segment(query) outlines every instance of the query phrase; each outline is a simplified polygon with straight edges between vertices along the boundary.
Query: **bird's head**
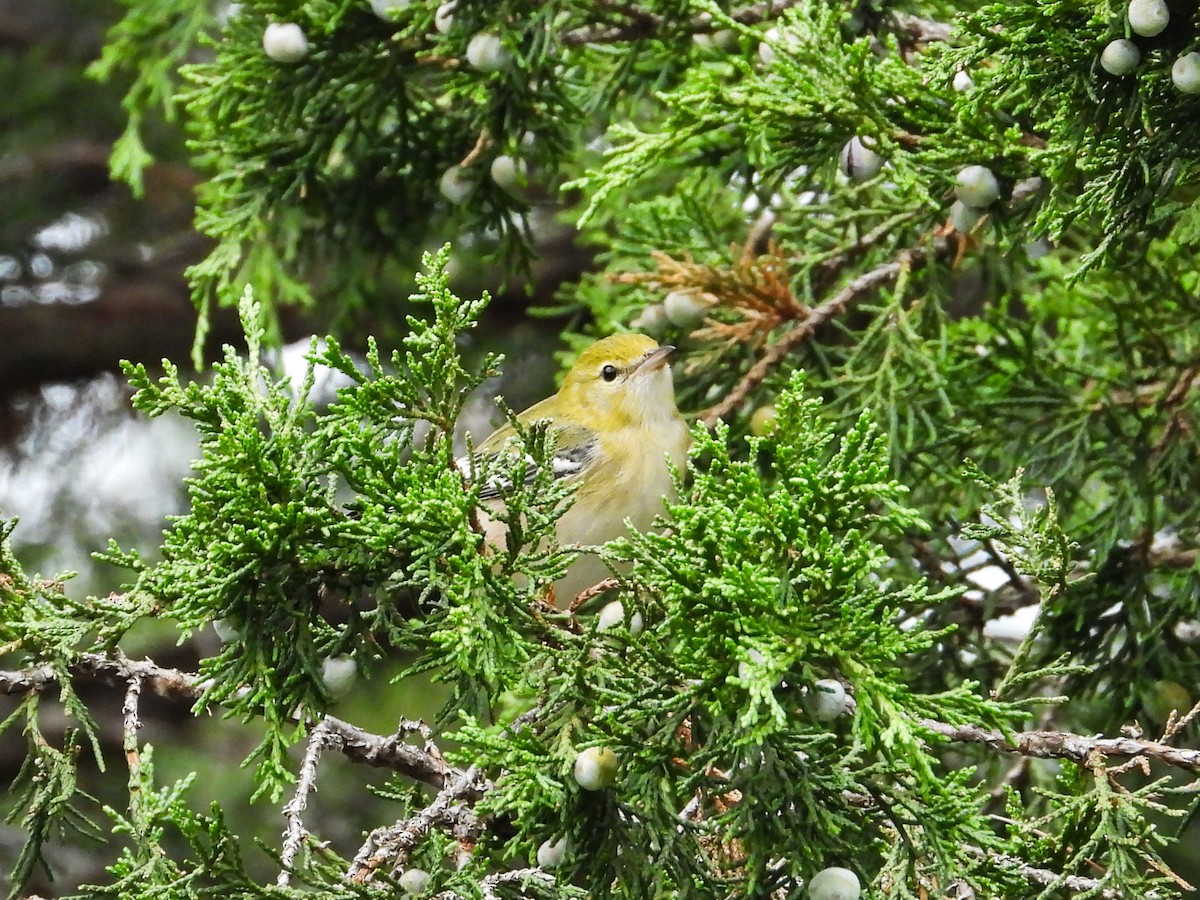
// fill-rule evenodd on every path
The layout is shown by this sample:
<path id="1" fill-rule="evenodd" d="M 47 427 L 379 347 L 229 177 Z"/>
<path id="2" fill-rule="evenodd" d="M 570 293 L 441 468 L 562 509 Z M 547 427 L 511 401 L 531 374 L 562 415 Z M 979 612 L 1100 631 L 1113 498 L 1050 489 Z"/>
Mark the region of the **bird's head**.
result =
<path id="1" fill-rule="evenodd" d="M 678 417 L 668 359 L 675 347 L 661 347 L 649 337 L 633 333 L 613 335 L 598 341 L 583 352 L 565 377 L 560 393 L 573 404 L 587 408 L 591 417 L 612 417 L 608 420 L 616 427 L 630 427 Z"/>

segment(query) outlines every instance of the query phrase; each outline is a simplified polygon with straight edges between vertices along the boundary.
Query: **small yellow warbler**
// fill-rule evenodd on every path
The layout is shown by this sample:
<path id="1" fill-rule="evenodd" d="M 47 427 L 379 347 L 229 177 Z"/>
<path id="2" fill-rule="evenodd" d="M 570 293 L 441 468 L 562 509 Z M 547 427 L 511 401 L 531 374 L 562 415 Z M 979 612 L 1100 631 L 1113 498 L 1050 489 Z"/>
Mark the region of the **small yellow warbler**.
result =
<path id="1" fill-rule="evenodd" d="M 599 545 L 626 532 L 626 522 L 637 530 L 647 529 L 673 490 L 666 459 L 683 468 L 691 435 L 676 406 L 668 358 L 675 348 L 658 346 L 651 338 L 636 334 L 621 334 L 602 339 L 584 351 L 570 370 L 557 393 L 517 415 L 523 425 L 546 420 L 556 440 L 552 468 L 556 477 L 578 482 L 573 505 L 556 524 L 559 545 Z M 567 606 L 579 592 L 610 575 L 598 556 L 583 553 L 554 586 L 555 602 Z M 498 453 L 515 434 L 508 424 L 489 436 L 476 450 L 477 457 Z M 505 525 L 485 515 L 486 542 L 504 548 L 507 536 Z M 495 509 L 502 501 L 502 485 L 484 485 L 480 497 Z M 470 475 L 470 460 L 462 460 L 459 465 Z"/>

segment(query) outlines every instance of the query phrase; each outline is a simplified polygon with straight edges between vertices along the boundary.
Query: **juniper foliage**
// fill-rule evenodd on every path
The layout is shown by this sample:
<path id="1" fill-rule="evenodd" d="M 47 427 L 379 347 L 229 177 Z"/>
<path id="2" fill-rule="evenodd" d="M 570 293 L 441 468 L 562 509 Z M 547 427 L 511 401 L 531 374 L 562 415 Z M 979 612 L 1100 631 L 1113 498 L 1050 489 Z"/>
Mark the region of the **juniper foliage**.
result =
<path id="1" fill-rule="evenodd" d="M 106 600 L 71 600 L 60 583 L 27 576 L 7 548 L 0 557 L 5 690 L 22 698 L 2 733 L 24 732 L 29 754 L 10 813 L 30 835 L 13 873 L 15 895 L 62 826 L 122 835 L 102 891 L 143 896 L 288 896 L 301 889 L 352 898 L 419 866 L 436 896 L 800 896 L 819 868 L 850 866 L 870 897 L 1178 896 L 1191 888 L 1171 868 L 1193 806 L 1195 757 L 1167 745 L 1195 738 L 1187 711 L 1198 672 L 1197 275 L 1198 100 L 1172 84 L 1171 63 L 1198 43 L 1196 4 L 1171 2 L 1171 28 L 1138 42 L 1143 61 L 1132 75 L 1110 76 L 1097 61 L 1109 40 L 1130 36 L 1123 2 L 648 2 L 633 4 L 457 0 L 449 27 L 439 31 L 435 3 L 252 0 L 231 9 L 158 0 L 130 4 L 95 72 L 126 83 L 129 127 L 114 149 L 113 170 L 136 186 L 150 158 L 143 125 L 157 108 L 184 121 L 203 183 L 196 223 L 214 249 L 190 274 L 203 325 L 212 303 L 240 304 L 250 352 L 228 353 L 205 384 L 130 366 L 140 410 L 189 416 L 202 437 L 187 513 L 170 525 L 157 563 L 112 546 L 107 558 L 133 569 L 133 582 Z M 662 530 L 609 544 L 623 624 L 601 630 L 592 604 L 560 613 L 541 597 L 577 551 L 547 540 L 570 498 L 545 465 L 553 445 L 537 425 L 521 435 L 538 475 L 525 487 L 523 455 L 464 480 L 451 438 L 465 399 L 499 362 L 466 363 L 458 342 L 483 311 L 448 290 L 445 253 L 430 258 L 400 321 L 402 352 L 315 343 L 309 359 L 346 379 L 336 403 L 322 410 L 265 366 L 276 306 L 337 297 L 342 314 L 383 314 L 388 280 L 411 268 L 419 248 L 452 232 L 514 265 L 530 259 L 551 196 L 597 254 L 599 268 L 561 291 L 552 312 L 573 316 L 574 341 L 633 326 L 681 347 L 680 404 L 704 423 Z M 221 810 L 192 810 L 186 780 L 159 785 L 149 748 L 127 727 L 128 809 L 109 807 L 104 830 L 77 779 L 81 752 L 106 765 L 92 710 L 75 689 L 147 619 L 169 622 L 184 640 L 217 619 L 238 635 L 200 664 L 195 711 L 222 709 L 258 730 L 258 794 L 276 800 L 298 772 L 292 745 L 317 741 L 331 700 L 325 661 L 351 656 L 372 690 L 413 691 L 430 676 L 449 685 L 436 736 L 451 759 L 431 801 L 407 769 L 381 794 L 390 805 L 365 848 L 320 842 L 321 822 L 310 811 L 303 851 L 277 851 L 290 880 L 263 881 Z M 524 538 L 503 555 L 480 553 L 477 486 L 495 477 L 511 484 L 507 517 Z M 949 221 L 958 172 L 973 164 L 993 170 L 1001 196 Z M 304 28 L 310 51 L 295 64 L 269 59 L 261 44 L 267 23 L 288 20 Z M 587 792 L 572 775 L 584 748 L 611 748 L 621 763 L 612 786 Z M 494 33 L 511 60 L 493 72 L 469 63 L 468 45 L 479 32 Z M 847 711 L 828 722 L 812 712 L 818 680 L 849 688 Z M 1036 607 L 1037 620 L 1015 645 L 992 633 L 998 617 Z M 38 709 L 60 703 L 76 723 L 59 737 L 44 734 Z M 500 155 L 521 161 L 529 179 L 514 189 L 489 174 Z M 852 137 L 881 161 L 878 173 L 844 154 Z M 393 687 L 381 685 L 383 662 L 402 653 L 406 667 Z M 461 204 L 439 188 L 448 171 L 471 189 Z M 538 849 L 563 838 L 566 858 L 552 867 Z"/>

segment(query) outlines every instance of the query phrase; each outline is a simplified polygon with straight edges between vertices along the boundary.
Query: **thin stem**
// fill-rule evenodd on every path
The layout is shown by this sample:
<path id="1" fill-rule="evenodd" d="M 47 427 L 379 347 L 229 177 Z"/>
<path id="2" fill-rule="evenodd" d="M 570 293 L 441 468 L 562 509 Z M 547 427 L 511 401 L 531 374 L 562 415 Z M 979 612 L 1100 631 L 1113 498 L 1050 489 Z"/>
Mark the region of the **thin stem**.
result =
<path id="1" fill-rule="evenodd" d="M 915 248 L 903 251 L 895 260 L 881 265 L 856 277 L 832 297 L 814 308 L 804 320 L 795 325 L 766 350 L 729 394 L 716 404 L 700 413 L 699 420 L 709 427 L 735 410 L 768 376 L 784 359 L 793 348 L 811 337 L 819 327 L 834 318 L 878 288 L 900 277 L 902 273 L 913 266 L 944 253 L 949 245 L 944 239 L 938 239 L 931 253 L 928 248 Z"/>
<path id="2" fill-rule="evenodd" d="M 314 729 L 310 736 L 301 765 L 294 796 L 282 810 L 286 825 L 281 856 L 282 867 L 277 880 L 277 887 L 284 888 L 289 886 L 295 859 L 308 833 L 303 824 L 302 815 L 307 806 L 308 796 L 315 788 L 317 766 L 322 752 L 328 744 L 337 741 L 328 723 L 328 719 L 323 719 Z"/>

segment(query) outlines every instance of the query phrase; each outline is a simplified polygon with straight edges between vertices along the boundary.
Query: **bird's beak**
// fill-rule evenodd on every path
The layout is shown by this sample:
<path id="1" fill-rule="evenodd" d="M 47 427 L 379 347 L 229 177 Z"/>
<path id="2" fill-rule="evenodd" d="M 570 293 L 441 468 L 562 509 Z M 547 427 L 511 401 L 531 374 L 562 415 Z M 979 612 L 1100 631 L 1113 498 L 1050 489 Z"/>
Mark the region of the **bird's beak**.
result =
<path id="1" fill-rule="evenodd" d="M 669 358 L 674 352 L 676 347 L 669 345 L 656 348 L 646 353 L 638 363 L 636 369 L 636 373 L 652 372 L 662 368 L 667 364 Z"/>

